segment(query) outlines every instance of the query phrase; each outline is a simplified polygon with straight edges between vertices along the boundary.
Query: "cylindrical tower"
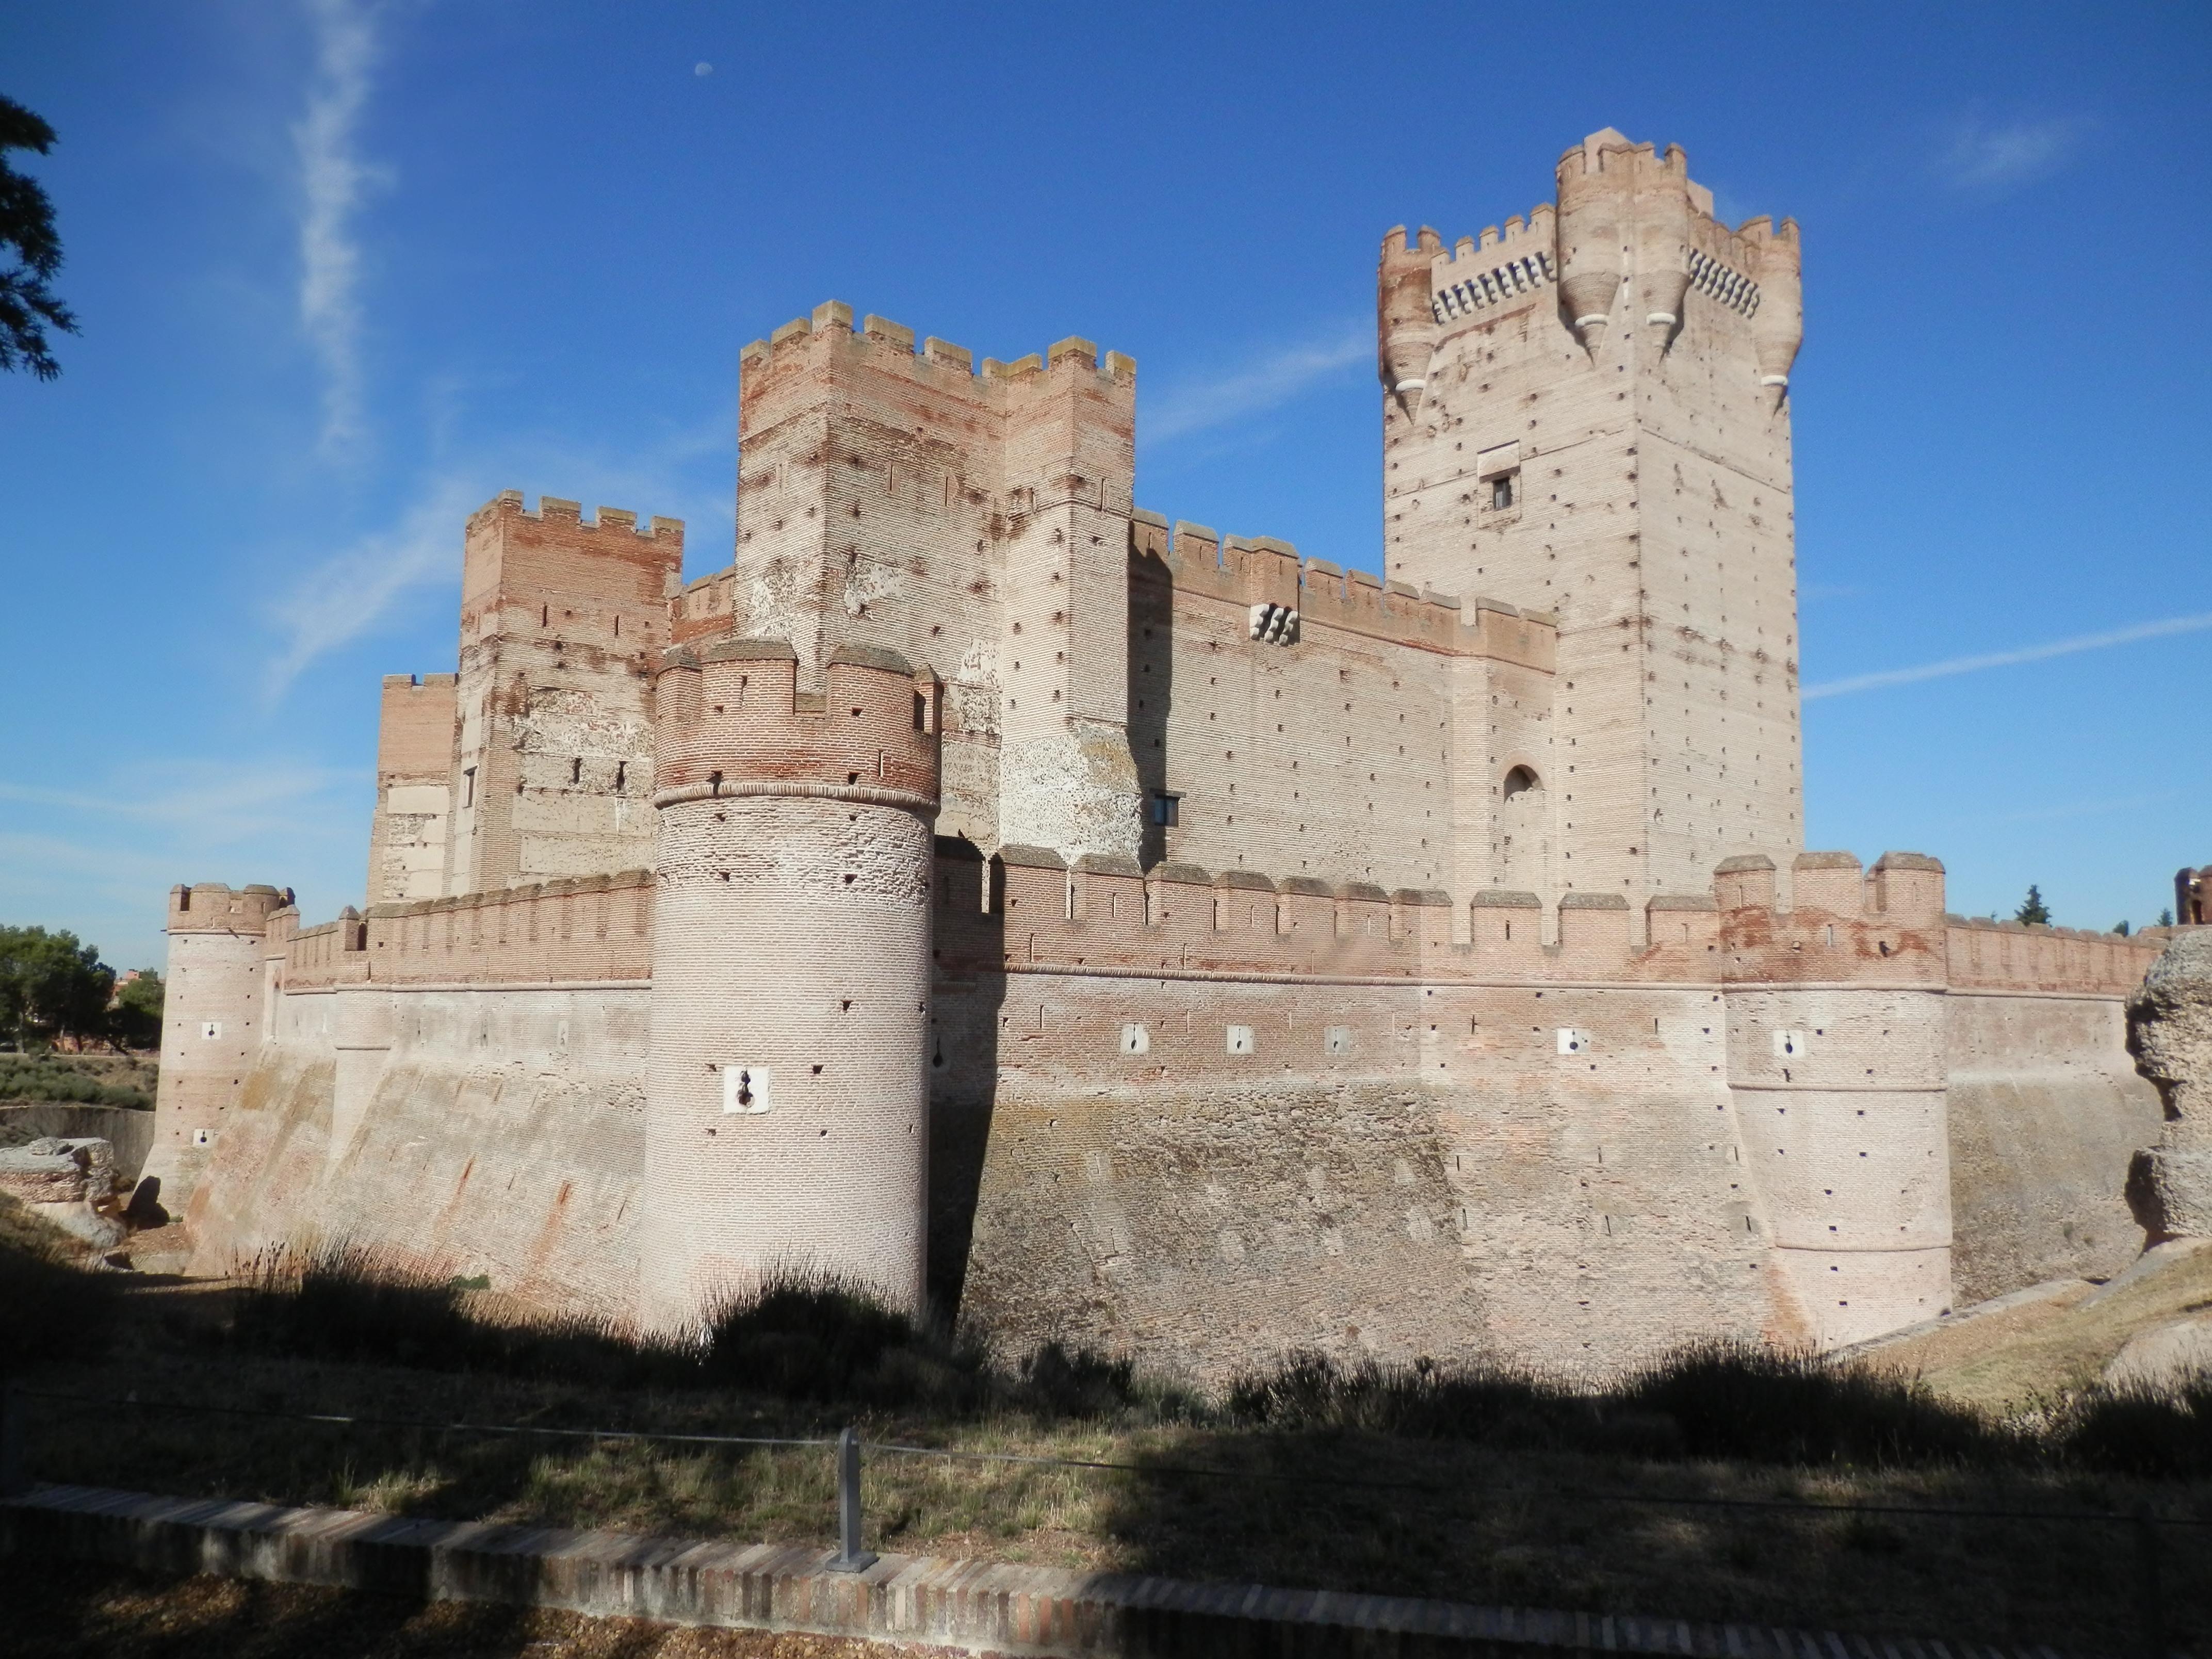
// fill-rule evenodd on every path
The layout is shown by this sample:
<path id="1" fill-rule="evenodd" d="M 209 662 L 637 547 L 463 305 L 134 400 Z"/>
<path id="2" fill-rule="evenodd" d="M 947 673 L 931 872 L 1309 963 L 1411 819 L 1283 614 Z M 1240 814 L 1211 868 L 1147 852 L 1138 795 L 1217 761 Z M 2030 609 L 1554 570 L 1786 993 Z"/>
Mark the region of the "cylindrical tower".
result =
<path id="1" fill-rule="evenodd" d="M 264 948 L 271 915 L 287 907 L 287 896 L 271 886 L 255 884 L 236 892 L 219 882 L 172 888 L 166 925 L 168 940 L 155 1141 L 147 1170 L 161 1180 L 161 1202 L 180 1215 L 219 1139 L 224 1117 L 236 1098 L 262 1040 L 268 1001 Z"/>
<path id="2" fill-rule="evenodd" d="M 1608 127 L 1564 153 L 1557 167 L 1558 210 L 1556 229 L 1562 311 L 1594 359 L 1604 336 L 1625 275 L 1624 200 L 1632 189 L 1633 149 L 1624 136 Z"/>
<path id="3" fill-rule="evenodd" d="M 1386 393 L 1396 396 L 1408 413 L 1419 404 L 1437 329 L 1431 307 L 1431 265 L 1443 246 L 1439 234 L 1425 225 L 1410 237 L 1401 225 L 1393 228 L 1383 239 L 1378 271 L 1378 374 Z"/>
<path id="4" fill-rule="evenodd" d="M 1684 299 L 1688 289 L 1691 216 L 1686 152 L 1678 145 L 1670 145 L 1661 156 L 1638 152 L 1638 181 L 1634 201 L 1637 306 L 1662 350 L 1680 325 Z"/>
<path id="5" fill-rule="evenodd" d="M 784 1268 L 835 1273 L 915 1310 L 924 1297 L 931 878 L 939 785 L 937 685 L 890 652 L 847 645 L 830 653 L 822 694 L 798 692 L 796 652 L 784 641 L 732 640 L 665 653 L 658 675 L 655 724 L 659 830 L 647 1084 L 646 1210 L 641 1226 L 641 1316 L 650 1330 L 696 1331 L 718 1303 Z"/>
<path id="6" fill-rule="evenodd" d="M 1886 854 L 1869 880 L 1850 854 L 1812 852 L 1796 856 L 1790 911 L 1773 908 L 1774 867 L 1762 854 L 1728 860 L 1716 880 L 1722 939 L 1729 1078 L 1748 1186 L 1765 1216 L 1771 1262 L 1793 1306 L 1777 1324 L 1781 1333 L 1829 1349 L 1936 1318 L 1951 1308 L 1951 1220 L 1945 1024 L 1946 954 L 1942 868 L 1935 860 L 1911 854 Z"/>
<path id="7" fill-rule="evenodd" d="M 1778 228 L 1770 228 L 1771 222 L 1763 217 L 1748 222 L 1739 234 L 1756 244 L 1759 254 L 1756 272 L 1760 294 L 1759 308 L 1751 319 L 1762 386 L 1766 389 L 1771 408 L 1778 410 L 1786 396 L 1790 374 L 1802 337 L 1801 248 L 1798 228 L 1794 219 L 1784 218 Z"/>

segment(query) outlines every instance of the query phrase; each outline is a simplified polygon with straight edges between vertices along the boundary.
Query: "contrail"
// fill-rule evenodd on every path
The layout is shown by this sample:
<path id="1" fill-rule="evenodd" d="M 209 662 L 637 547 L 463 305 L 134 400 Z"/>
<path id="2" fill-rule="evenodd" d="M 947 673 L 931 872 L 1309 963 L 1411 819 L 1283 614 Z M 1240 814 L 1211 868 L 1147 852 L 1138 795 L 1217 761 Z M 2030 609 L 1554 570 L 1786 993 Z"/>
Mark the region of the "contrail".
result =
<path id="1" fill-rule="evenodd" d="M 1804 688 L 1800 696 L 1806 701 L 1910 684 L 1997 667 L 2018 665 L 2149 639 L 2212 629 L 2212 612 L 2169 618 L 2023 648 L 1953 659 L 1917 666 L 1859 675 Z"/>
<path id="2" fill-rule="evenodd" d="M 370 186 L 386 180 L 384 170 L 364 161 L 356 149 L 357 126 L 370 92 L 370 74 L 379 51 L 373 15 L 356 9 L 349 0 L 307 0 L 317 38 L 317 82 L 311 91 L 306 115 L 293 131 L 301 166 L 303 206 L 300 225 L 301 271 L 299 301 L 302 324 L 326 368 L 323 448 L 332 454 L 349 451 L 362 439 L 360 343 L 362 319 L 357 291 L 362 255 L 352 222 Z"/>

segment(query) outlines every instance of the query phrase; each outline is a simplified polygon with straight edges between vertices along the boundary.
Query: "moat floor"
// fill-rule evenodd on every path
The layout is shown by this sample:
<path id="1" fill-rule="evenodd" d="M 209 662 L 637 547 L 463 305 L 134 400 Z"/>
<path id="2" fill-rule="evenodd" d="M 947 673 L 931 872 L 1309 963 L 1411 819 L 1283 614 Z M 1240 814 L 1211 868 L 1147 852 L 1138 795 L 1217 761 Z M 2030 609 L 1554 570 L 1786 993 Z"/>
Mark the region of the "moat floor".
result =
<path id="1" fill-rule="evenodd" d="M 2212 1519 L 2212 1486 L 2021 1468 L 1809 1469 L 1650 1457 L 1632 1443 L 1613 1455 L 1529 1451 L 1346 1431 L 1287 1434 L 1126 1418 L 1051 1422 L 1006 1413 L 950 1419 L 901 1411 L 852 1412 L 721 1389 L 627 1389 L 244 1353 L 224 1340 L 229 1287 L 127 1279 L 118 1328 L 103 1354 L 40 1367 L 32 1407 L 29 1474 L 46 1480 L 419 1515 L 790 1543 L 829 1543 L 836 1523 L 830 1458 L 819 1449 L 549 1441 L 167 1409 L 158 1403 L 478 1424 L 515 1423 L 730 1435 L 815 1436 L 856 1421 L 866 1440 L 1139 1464 L 1148 1474 L 872 1454 L 865 1483 L 869 1546 L 908 1553 L 1534 1606 L 2106 1650 L 2134 1625 L 2142 1567 L 2130 1528 L 2038 1519 L 1948 1519 L 1711 1507 L 1716 1498 L 2014 1511 L 2159 1511 Z M 2179 1530 L 2160 1564 L 2175 1638 L 2212 1635 L 2212 1556 Z M 170 1593 L 82 1588 L 62 1625 L 89 1632 L 139 1607 L 154 1641 Z M 843 1653 L 823 1648 L 556 1647 L 530 1651 Z M 212 1589 L 182 1595 L 176 1613 L 218 1605 Z M 199 1651 L 121 1644 L 103 1651 Z"/>

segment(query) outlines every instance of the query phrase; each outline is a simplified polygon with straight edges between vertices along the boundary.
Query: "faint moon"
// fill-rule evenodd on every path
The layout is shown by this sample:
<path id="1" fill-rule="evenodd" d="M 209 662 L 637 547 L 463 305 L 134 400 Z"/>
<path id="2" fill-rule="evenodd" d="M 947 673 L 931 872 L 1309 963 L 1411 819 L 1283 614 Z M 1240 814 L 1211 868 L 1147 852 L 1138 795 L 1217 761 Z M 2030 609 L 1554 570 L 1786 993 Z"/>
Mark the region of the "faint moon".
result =
<path id="1" fill-rule="evenodd" d="M 694 70 L 695 76 L 704 78 L 713 74 L 714 67 L 711 63 L 702 61 L 695 64 Z"/>

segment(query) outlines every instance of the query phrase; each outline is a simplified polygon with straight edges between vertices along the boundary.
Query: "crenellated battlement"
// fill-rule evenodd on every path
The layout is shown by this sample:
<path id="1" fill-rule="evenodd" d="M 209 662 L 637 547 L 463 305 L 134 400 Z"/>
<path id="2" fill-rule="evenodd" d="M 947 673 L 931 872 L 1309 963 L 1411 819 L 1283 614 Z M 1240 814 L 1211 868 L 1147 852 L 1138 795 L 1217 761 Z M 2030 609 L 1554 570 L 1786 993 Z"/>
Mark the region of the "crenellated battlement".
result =
<path id="1" fill-rule="evenodd" d="M 1063 338 L 1042 353 L 1032 353 L 1009 362 L 986 357 L 978 370 L 970 349 L 930 336 L 916 351 L 915 331 L 906 325 L 869 313 L 856 326 L 851 306 L 833 300 L 817 307 L 810 317 L 794 319 L 740 349 L 741 374 L 758 374 L 787 365 L 794 368 L 826 347 L 841 343 L 872 352 L 882 366 L 915 371 L 917 378 L 955 375 L 973 382 L 977 392 L 1019 387 L 1040 378 L 1085 371 L 1107 381 L 1134 383 L 1135 360 L 1118 351 L 1101 352 L 1096 343 L 1076 336 Z"/>
<path id="2" fill-rule="evenodd" d="M 1555 209 L 1547 202 L 1532 208 L 1525 222 L 1519 215 L 1508 217 L 1502 232 L 1494 225 L 1484 228 L 1479 239 L 1462 235 L 1450 250 L 1437 253 L 1430 262 L 1431 313 L 1440 326 L 1462 320 L 1492 320 L 1534 301 L 1557 282 Z"/>
<path id="3" fill-rule="evenodd" d="M 738 612 L 739 596 L 734 565 L 694 580 L 669 601 L 671 644 L 678 646 L 694 645 L 700 641 L 741 631 Z"/>
<path id="4" fill-rule="evenodd" d="M 1809 851 L 1792 860 L 1790 908 L 1776 907 L 1776 866 L 1762 854 L 1725 860 L 1715 873 L 1726 978 L 1761 982 L 1911 981 L 1940 987 L 1944 979 L 1943 868 L 1938 860 L 1917 854 L 1888 853 L 1869 871 L 1850 853 Z"/>
<path id="5" fill-rule="evenodd" d="M 642 981 L 650 975 L 653 891 L 651 871 L 632 871 L 538 883 L 465 896 L 374 905 L 363 915 L 348 907 L 332 921 L 291 932 L 283 945 L 279 984 L 288 993 L 307 994 L 351 985 L 518 985 Z"/>
<path id="6" fill-rule="evenodd" d="M 1490 657 L 1551 672 L 1556 663 L 1558 623 L 1553 612 L 1522 610 L 1489 597 L 1462 599 L 1339 566 L 1320 558 L 1303 558 L 1295 545 L 1272 537 L 1223 537 L 1210 527 L 1179 520 L 1170 526 L 1165 516 L 1140 507 L 1130 515 L 1133 578 L 1166 581 L 1176 589 L 1258 611 L 1266 607 L 1290 613 L 1297 627 L 1336 628 L 1364 637 L 1455 654 Z"/>
<path id="7" fill-rule="evenodd" d="M 667 602 L 678 591 L 685 539 L 683 520 L 655 516 L 641 523 L 635 512 L 602 505 L 589 520 L 578 501 L 543 495 L 532 511 L 520 489 L 505 490 L 469 517 L 465 532 L 461 633 L 464 662 L 471 647 L 496 635 L 593 653 L 627 653 L 654 647 L 666 626 Z"/>
<path id="8" fill-rule="evenodd" d="M 535 511 L 527 507 L 523 491 L 507 489 L 471 514 L 467 523 L 471 532 L 481 524 L 514 520 L 528 520 L 545 526 L 568 526 L 580 533 L 624 534 L 650 541 L 672 544 L 680 553 L 685 528 L 684 520 L 653 515 L 641 522 L 639 514 L 633 510 L 602 505 L 595 507 L 593 518 L 586 519 L 580 501 L 541 495 Z"/>
<path id="9" fill-rule="evenodd" d="M 2131 936 L 2022 924 L 2015 921 L 1945 916 L 1947 975 L 1954 988 L 2049 993 L 2088 990 L 2107 994 L 2133 990 L 2164 948 L 2168 938 L 2154 930 Z"/>
<path id="10" fill-rule="evenodd" d="M 679 647 L 665 653 L 656 684 L 657 805 L 718 795 L 856 791 L 935 813 L 938 796 L 939 713 L 937 678 L 888 650 L 842 645 L 830 653 L 822 693 L 799 691 L 797 651 L 782 640 L 729 639 L 698 648 Z"/>
<path id="11" fill-rule="evenodd" d="M 272 886 L 256 884 L 235 891 L 222 882 L 173 885 L 168 897 L 166 927 L 167 933 L 214 933 L 263 937 L 269 930 L 270 917 L 290 906 L 290 896 Z"/>
<path id="12" fill-rule="evenodd" d="M 1773 862 L 1758 855 L 1725 860 L 1709 894 L 1658 894 L 1645 902 L 1639 945 L 1628 901 L 1620 895 L 1569 891 L 1549 915 L 1537 894 L 1492 889 L 1476 893 L 1468 907 L 1468 943 L 1453 943 L 1451 894 L 1233 870 L 1215 873 L 1180 863 L 1140 872 L 1132 861 L 1083 858 L 1072 867 L 1049 849 L 1010 845 L 986 861 L 963 843 L 939 842 L 939 952 L 947 965 L 1195 973 L 1228 977 L 1349 976 L 1488 984 L 1799 984 L 1943 987 L 1946 965 L 1942 865 L 1921 854 L 1889 853 L 1869 871 L 1850 854 L 1811 853 L 1795 861 L 1792 907 L 1778 905 Z M 2087 991 L 2106 986 L 2105 966 L 2082 957 L 2058 976 Z"/>

